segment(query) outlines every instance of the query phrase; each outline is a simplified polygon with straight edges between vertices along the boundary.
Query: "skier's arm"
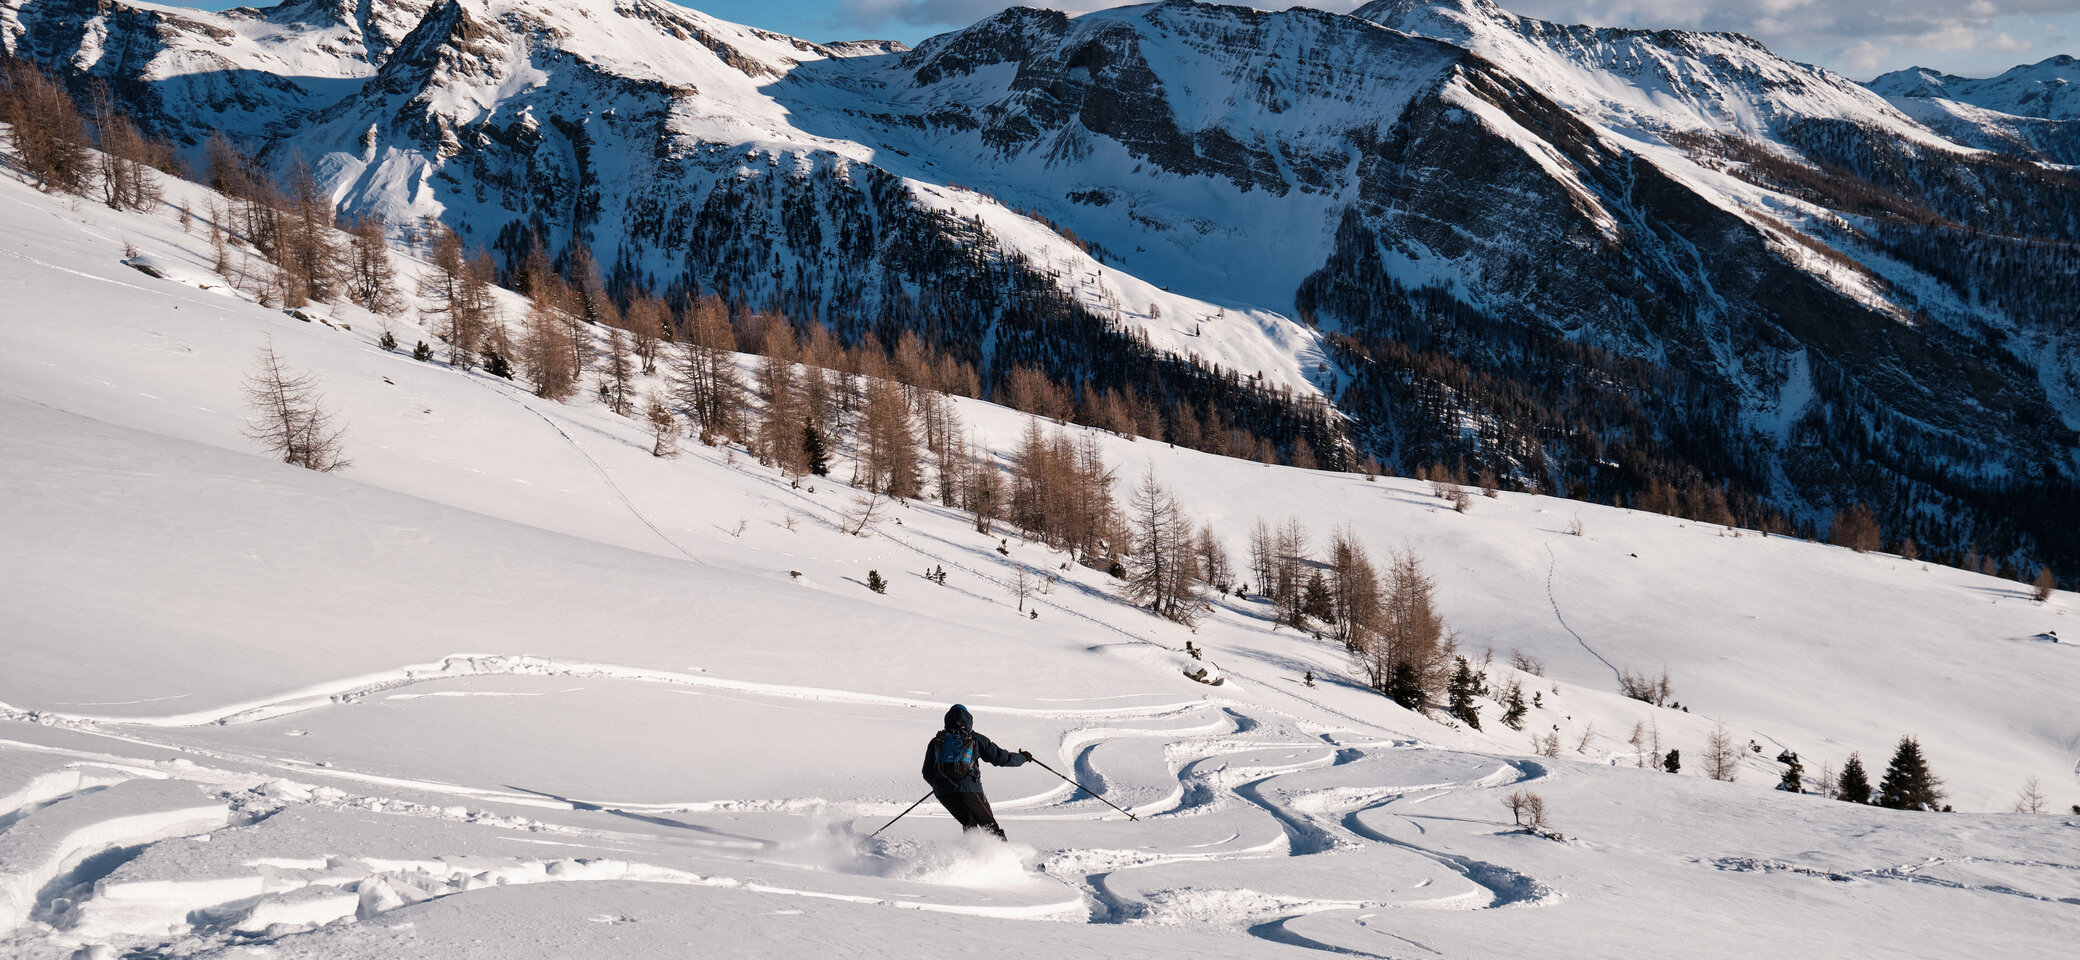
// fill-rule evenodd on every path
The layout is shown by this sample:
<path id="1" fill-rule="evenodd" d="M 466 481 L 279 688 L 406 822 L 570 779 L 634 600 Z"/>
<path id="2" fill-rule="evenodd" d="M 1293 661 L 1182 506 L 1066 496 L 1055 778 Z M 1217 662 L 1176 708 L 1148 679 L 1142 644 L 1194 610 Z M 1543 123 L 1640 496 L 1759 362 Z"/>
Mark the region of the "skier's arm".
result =
<path id="1" fill-rule="evenodd" d="M 1011 767 L 1023 765 L 1028 757 L 1021 752 L 1007 751 L 999 747 L 986 737 L 979 733 L 973 733 L 978 757 L 993 765 Z"/>
<path id="2" fill-rule="evenodd" d="M 921 769 L 921 776 L 936 789 L 940 788 L 944 781 L 938 774 L 934 760 L 936 738 L 927 744 Z"/>

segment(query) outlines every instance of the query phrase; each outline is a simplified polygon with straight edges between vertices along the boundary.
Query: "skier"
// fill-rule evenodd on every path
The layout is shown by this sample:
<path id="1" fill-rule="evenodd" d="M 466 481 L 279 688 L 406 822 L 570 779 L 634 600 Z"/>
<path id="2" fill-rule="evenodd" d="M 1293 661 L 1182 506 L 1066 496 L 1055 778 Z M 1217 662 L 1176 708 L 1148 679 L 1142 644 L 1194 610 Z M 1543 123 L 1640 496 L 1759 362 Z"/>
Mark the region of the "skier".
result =
<path id="1" fill-rule="evenodd" d="M 1033 758 L 1028 750 L 1006 751 L 972 729 L 972 716 L 965 706 L 956 704 L 946 712 L 943 729 L 929 740 L 921 772 L 939 802 L 966 830 L 984 829 L 1001 840 L 1008 839 L 994 817 L 980 780 L 978 760 L 1005 767 L 1019 766 Z"/>

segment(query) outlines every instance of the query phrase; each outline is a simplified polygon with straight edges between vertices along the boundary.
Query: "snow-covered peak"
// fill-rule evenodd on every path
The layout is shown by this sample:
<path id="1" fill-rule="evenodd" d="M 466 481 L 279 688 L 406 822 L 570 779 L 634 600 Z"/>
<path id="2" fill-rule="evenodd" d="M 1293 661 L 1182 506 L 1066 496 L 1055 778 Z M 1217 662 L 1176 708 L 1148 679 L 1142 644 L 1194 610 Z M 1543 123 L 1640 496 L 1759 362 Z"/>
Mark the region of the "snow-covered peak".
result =
<path id="1" fill-rule="evenodd" d="M 1897 130 L 1903 136 L 1926 141 L 1935 140 L 1869 90 L 1824 68 L 1783 59 L 1752 38 L 1739 34 L 1614 28 L 1554 23 L 1510 14 L 1488 0 L 1375 0 L 1352 14 L 1398 31 L 1453 42 L 1496 63 L 1577 113 L 1617 129 L 1649 133 L 1706 132 L 1772 139 L 1784 123 L 1807 119 L 1838 119 Z"/>
<path id="2" fill-rule="evenodd" d="M 1471 32 L 1476 24 L 1489 23 L 1513 24 L 1518 18 L 1490 0 L 1374 0 L 1355 9 L 1351 15 L 1407 32 L 1433 36 L 1455 31 Z"/>
<path id="3" fill-rule="evenodd" d="M 825 42 L 822 45 L 829 55 L 835 57 L 856 57 L 890 55 L 908 52 L 911 48 L 901 41 L 889 40 L 849 40 Z"/>
<path id="4" fill-rule="evenodd" d="M 1890 99 L 1933 99 L 1950 100 L 2012 116 L 2061 121 L 2080 119 L 2080 60 L 2061 54 L 2033 64 L 2020 65 L 1991 78 L 1965 78 L 1919 66 L 1880 76 L 1869 84 L 1872 90 Z"/>

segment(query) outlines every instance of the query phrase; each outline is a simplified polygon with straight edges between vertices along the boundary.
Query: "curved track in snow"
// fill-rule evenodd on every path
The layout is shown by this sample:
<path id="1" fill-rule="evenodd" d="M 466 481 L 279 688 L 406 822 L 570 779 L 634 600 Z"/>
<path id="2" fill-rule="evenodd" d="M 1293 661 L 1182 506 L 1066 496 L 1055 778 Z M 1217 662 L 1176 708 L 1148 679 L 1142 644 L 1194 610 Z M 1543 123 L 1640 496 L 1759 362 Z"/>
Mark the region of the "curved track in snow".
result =
<path id="1" fill-rule="evenodd" d="M 1143 824 L 1131 825 L 1065 784 L 1043 796 L 1002 804 L 1007 826 L 1020 836 L 1049 823 L 1108 823 L 1128 848 L 1057 847 L 1041 857 L 1041 871 L 1017 870 L 974 895 L 963 888 L 968 856 L 911 839 L 864 840 L 851 823 L 818 832 L 817 809 L 755 801 L 608 806 L 529 791 L 465 787 L 224 751 L 181 750 L 194 760 L 114 760 L 155 746 L 152 724 L 84 724 L 74 736 L 106 736 L 108 751 L 45 750 L 57 774 L 10 793 L 14 807 L 0 814 L 0 848 L 39 824 L 77 821 L 82 843 L 126 852 L 80 870 L 81 856 L 61 850 L 37 860 L 42 872 L 13 881 L 20 918 L 123 938 L 145 936 L 145 928 L 186 927 L 192 936 L 245 943 L 320 923 L 356 922 L 413 903 L 512 884 L 612 882 L 706 886 L 889 907 L 1016 919 L 1215 924 L 1258 939 L 1345 955 L 1380 956 L 1291 930 L 1298 918 L 1353 909 L 1428 905 L 1428 899 L 1325 898 L 1302 890 L 1281 894 L 1276 872 L 1263 890 L 1206 890 L 1173 881 L 1165 871 L 1331 856 L 1410 864 L 1435 861 L 1488 892 L 1486 907 L 1542 902 L 1544 886 L 1496 866 L 1377 834 L 1356 821 L 1355 809 L 1385 806 L 1409 791 L 1489 790 L 1522 778 L 1492 774 L 1348 798 L 1284 782 L 1329 767 L 1365 762 L 1392 769 L 1399 756 L 1428 753 L 1397 745 L 1346 746 L 1295 733 L 1288 719 L 1247 706 L 1193 702 L 994 709 L 997 717 L 1074 723 L 1059 749 L 1090 790 L 1141 808 Z M 416 683 L 525 674 L 706 685 L 772 701 L 808 699 L 910 707 L 922 701 L 838 690 L 767 685 L 520 658 L 446 659 L 427 672 L 353 686 L 330 695 L 254 707 L 207 723 L 234 722 L 340 704 Z M 267 848 L 271 825 L 338 812 L 383 815 L 404 832 L 429 831 L 454 852 L 406 859 L 311 848 L 294 833 Z M 154 847 L 204 830 L 218 830 L 238 850 L 257 844 L 275 853 L 240 859 L 230 873 Z M 515 828 L 570 851 L 546 855 L 512 847 Z M 1158 746 L 1164 758 L 1159 769 L 1132 758 Z M 736 817 L 759 817 L 747 835 Z"/>

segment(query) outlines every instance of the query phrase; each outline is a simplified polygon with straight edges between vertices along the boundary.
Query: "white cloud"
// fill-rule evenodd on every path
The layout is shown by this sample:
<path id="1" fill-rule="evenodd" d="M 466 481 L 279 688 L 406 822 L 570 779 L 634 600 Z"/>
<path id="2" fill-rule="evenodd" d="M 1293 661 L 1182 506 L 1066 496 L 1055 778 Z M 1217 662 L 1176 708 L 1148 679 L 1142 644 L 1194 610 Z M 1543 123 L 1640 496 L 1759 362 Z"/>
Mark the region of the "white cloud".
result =
<path id="1" fill-rule="evenodd" d="M 1831 53 L 1836 65 L 1852 71 L 1872 70 L 1892 52 L 1918 50 L 1957 54 L 2011 54 L 2032 48 L 2028 41 L 2017 41 L 2010 20 L 2080 15 L 2080 0 L 1799 0 L 1516 0 L 1505 6 L 1522 15 L 1558 21 L 1641 27 L 1667 26 L 1740 32 L 1795 53 Z"/>
<path id="2" fill-rule="evenodd" d="M 1851 43 L 1842 50 L 1842 64 L 1848 70 L 1859 73 L 1875 73 L 1887 60 L 1891 54 L 1890 48 L 1859 40 Z"/>

